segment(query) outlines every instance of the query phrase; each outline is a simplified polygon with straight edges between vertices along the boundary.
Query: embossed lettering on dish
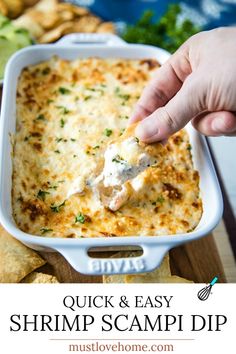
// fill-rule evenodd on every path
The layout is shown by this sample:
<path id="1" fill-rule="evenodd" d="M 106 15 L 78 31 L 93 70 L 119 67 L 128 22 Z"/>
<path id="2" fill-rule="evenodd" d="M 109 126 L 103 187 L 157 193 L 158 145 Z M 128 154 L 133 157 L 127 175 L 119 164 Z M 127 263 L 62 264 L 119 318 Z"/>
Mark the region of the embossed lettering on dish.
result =
<path id="1" fill-rule="evenodd" d="M 146 263 L 144 259 L 140 258 L 136 259 L 119 259 L 111 260 L 113 259 L 107 260 L 94 260 L 90 261 L 90 268 L 92 272 L 104 274 L 115 273 L 113 274 L 120 273 L 139 272 L 143 271 L 143 273 L 146 269 Z"/>

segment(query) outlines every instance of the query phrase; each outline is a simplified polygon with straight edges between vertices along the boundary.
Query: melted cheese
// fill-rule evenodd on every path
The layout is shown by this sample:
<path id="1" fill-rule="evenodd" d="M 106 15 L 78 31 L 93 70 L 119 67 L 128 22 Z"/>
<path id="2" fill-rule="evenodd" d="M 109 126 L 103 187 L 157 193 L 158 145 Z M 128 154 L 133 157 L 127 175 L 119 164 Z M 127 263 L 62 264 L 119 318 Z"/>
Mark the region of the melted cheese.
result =
<path id="1" fill-rule="evenodd" d="M 104 155 L 104 168 L 101 176 L 105 187 L 114 186 L 119 186 L 129 180 L 134 178 L 147 168 L 158 164 L 163 155 L 165 156 L 166 152 L 163 153 L 164 148 L 162 144 L 158 143 L 150 144 L 146 144 L 140 141 L 135 135 L 135 131 L 137 124 L 133 124 L 128 126 L 122 135 L 114 142 L 108 145 Z"/>
<path id="2" fill-rule="evenodd" d="M 166 155 L 157 166 L 144 171 L 132 181 L 134 191 L 124 206 L 116 212 L 112 212 L 103 206 L 97 192 L 91 187 L 102 170 L 104 163 L 104 153 L 109 143 L 116 140 L 122 133 L 135 104 L 147 82 L 158 67 L 157 62 L 149 60 L 135 60 L 90 58 L 68 61 L 56 58 L 25 69 L 20 76 L 17 92 L 17 115 L 16 132 L 14 141 L 12 202 L 14 218 L 20 229 L 30 234 L 55 237 L 79 237 L 147 235 L 156 235 L 173 234 L 190 231 L 196 227 L 200 219 L 202 211 L 201 201 L 199 197 L 199 175 L 193 168 L 187 133 L 183 130 L 170 138 L 166 148 Z"/>
<path id="3" fill-rule="evenodd" d="M 157 162 L 156 160 L 152 160 L 151 156 L 150 156 L 141 149 L 134 137 L 130 137 L 122 142 L 109 145 L 104 155 L 105 162 L 103 171 L 104 183 L 104 187 L 120 185 L 126 181 L 135 177 L 149 166 Z"/>

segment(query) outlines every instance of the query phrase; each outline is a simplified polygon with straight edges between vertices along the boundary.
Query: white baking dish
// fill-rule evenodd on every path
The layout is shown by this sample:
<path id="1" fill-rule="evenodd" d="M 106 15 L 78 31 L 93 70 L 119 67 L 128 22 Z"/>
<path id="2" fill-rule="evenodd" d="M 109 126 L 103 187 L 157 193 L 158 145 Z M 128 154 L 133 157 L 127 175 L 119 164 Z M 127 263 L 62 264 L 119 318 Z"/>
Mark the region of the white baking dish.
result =
<path id="1" fill-rule="evenodd" d="M 96 56 L 101 57 L 144 58 L 155 58 L 162 64 L 169 56 L 168 52 L 152 46 L 127 44 L 117 37 L 112 35 L 86 34 L 73 34 L 65 37 L 55 45 L 37 45 L 23 49 L 15 54 L 10 60 L 6 68 L 5 74 L 2 104 L 0 139 L 0 149 L 1 153 L 0 162 L 0 221 L 9 233 L 28 246 L 36 250 L 59 251 L 76 270 L 85 274 L 102 274 L 135 273 L 150 271 L 159 266 L 166 252 L 177 245 L 197 239 L 207 234 L 214 228 L 221 218 L 223 206 L 221 193 L 211 158 L 204 138 L 195 131 L 189 123 L 187 128 L 191 140 L 194 165 L 200 174 L 200 187 L 203 204 L 203 213 L 200 223 L 194 231 L 184 234 L 146 237 L 140 236 L 110 238 L 66 239 L 36 236 L 24 233 L 16 226 L 12 214 L 11 196 L 12 182 L 12 170 L 11 147 L 9 133 L 15 133 L 16 90 L 18 77 L 25 66 L 31 65 L 48 59 L 53 55 L 68 59 L 73 59 L 80 57 Z M 140 246 L 143 250 L 142 256 L 133 258 L 113 259 L 95 259 L 88 256 L 88 249 L 98 249 L 105 247 Z"/>

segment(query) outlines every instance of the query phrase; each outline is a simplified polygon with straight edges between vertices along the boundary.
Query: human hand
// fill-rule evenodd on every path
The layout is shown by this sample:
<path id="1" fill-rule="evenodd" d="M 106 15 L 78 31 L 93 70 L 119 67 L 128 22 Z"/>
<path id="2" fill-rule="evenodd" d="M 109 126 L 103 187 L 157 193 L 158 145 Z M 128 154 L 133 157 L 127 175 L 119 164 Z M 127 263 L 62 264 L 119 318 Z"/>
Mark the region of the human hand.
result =
<path id="1" fill-rule="evenodd" d="M 176 132 L 182 128 L 191 120 L 194 127 L 204 135 L 213 136 L 227 135 L 230 136 L 236 135 L 236 27 L 229 28 L 220 28 L 205 32 L 198 33 L 185 42 L 157 72 L 154 77 L 145 89 L 129 122 L 130 123 L 141 121 L 136 130 L 136 136 L 142 140 L 149 143 L 166 139 L 172 134 Z"/>

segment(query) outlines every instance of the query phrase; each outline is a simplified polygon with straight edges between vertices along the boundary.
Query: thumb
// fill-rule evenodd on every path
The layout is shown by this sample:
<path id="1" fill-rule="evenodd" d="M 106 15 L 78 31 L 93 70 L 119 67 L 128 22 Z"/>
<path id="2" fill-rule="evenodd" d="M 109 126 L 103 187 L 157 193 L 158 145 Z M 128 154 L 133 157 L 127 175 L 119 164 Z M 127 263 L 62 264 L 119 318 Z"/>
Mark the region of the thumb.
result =
<path id="1" fill-rule="evenodd" d="M 181 129 L 196 115 L 203 111 L 201 102 L 203 101 L 204 95 L 202 85 L 199 81 L 199 74 L 194 73 L 188 76 L 183 85 L 176 95 L 163 107 L 159 108 L 146 118 L 139 123 L 136 129 L 136 136 L 145 142 L 150 143 L 157 141 L 161 141 L 168 138 L 171 135 Z"/>

